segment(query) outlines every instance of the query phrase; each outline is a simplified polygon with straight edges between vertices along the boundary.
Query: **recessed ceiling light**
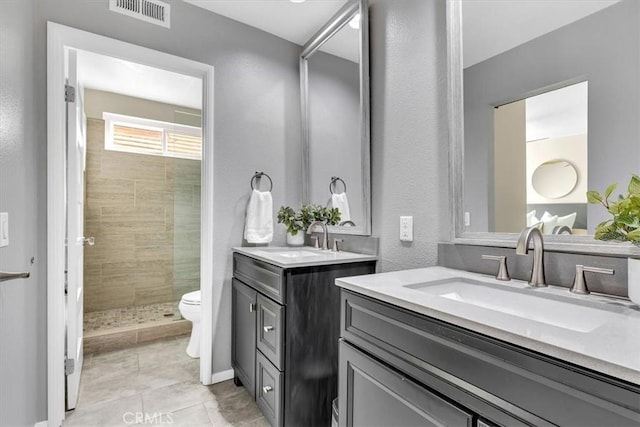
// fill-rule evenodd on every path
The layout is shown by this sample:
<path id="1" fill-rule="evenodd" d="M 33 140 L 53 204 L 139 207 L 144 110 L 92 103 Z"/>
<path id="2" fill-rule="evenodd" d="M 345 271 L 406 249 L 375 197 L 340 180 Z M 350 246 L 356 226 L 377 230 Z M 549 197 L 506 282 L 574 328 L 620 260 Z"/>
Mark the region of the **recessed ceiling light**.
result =
<path id="1" fill-rule="evenodd" d="M 360 28 L 360 21 L 361 17 L 359 13 L 353 17 L 349 23 L 349 26 L 354 29 L 359 30 Z"/>
<path id="2" fill-rule="evenodd" d="M 290 0 L 290 2 L 295 3 L 303 3 L 307 0 Z"/>

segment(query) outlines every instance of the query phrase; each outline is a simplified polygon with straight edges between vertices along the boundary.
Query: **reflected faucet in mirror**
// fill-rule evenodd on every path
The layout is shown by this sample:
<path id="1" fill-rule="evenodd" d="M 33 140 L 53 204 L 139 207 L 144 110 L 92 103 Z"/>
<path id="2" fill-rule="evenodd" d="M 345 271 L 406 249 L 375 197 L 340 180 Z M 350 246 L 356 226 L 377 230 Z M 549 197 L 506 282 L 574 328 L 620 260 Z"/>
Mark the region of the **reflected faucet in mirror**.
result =
<path id="1" fill-rule="evenodd" d="M 543 235 L 539 228 L 535 227 L 526 227 L 520 234 L 516 246 L 516 255 L 527 255 L 529 250 L 529 243 L 532 242 L 534 251 L 532 270 L 531 277 L 528 284 L 533 287 L 546 287 L 543 258 L 544 250 Z"/>

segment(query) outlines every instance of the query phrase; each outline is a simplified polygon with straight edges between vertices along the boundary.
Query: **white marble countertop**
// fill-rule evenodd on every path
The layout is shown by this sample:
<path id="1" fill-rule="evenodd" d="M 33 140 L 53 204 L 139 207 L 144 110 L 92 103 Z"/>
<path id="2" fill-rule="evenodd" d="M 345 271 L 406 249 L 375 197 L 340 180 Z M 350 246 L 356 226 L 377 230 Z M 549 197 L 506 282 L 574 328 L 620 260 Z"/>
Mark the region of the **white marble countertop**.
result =
<path id="1" fill-rule="evenodd" d="M 426 268 L 336 279 L 338 286 L 385 302 L 529 349 L 640 385 L 640 308 L 629 301 L 593 295 L 574 295 L 564 288 L 550 286 L 545 288 L 530 288 L 525 281 L 514 280 L 507 282 L 499 281 L 489 276 L 441 267 Z M 511 294 L 536 293 L 550 301 L 577 304 L 584 315 L 584 319 L 575 318 L 575 329 L 556 326 L 542 317 L 536 320 L 458 301 L 454 298 L 439 296 L 408 287 L 430 281 L 447 279 L 459 277 L 482 281 L 495 289 L 499 286 L 511 289 Z M 601 320 L 595 323 L 589 314 L 593 309 Z M 508 295 L 497 304 L 509 305 Z M 569 323 L 574 319 L 568 317 Z"/>
<path id="2" fill-rule="evenodd" d="M 286 268 L 316 266 L 366 261 L 375 261 L 378 257 L 371 255 L 366 255 L 343 251 L 335 252 L 328 250 L 322 250 L 312 247 L 305 246 L 301 247 L 233 247 L 232 251 L 281 267 Z"/>

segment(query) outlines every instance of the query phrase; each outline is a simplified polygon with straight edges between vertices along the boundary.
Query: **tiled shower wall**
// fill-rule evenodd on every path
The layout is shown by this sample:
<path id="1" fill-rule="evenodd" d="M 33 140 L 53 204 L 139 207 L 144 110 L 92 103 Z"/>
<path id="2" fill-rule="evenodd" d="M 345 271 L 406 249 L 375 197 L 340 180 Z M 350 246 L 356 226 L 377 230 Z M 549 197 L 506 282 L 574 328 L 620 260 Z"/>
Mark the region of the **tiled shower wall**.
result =
<path id="1" fill-rule="evenodd" d="M 87 118 L 87 153 L 85 209 L 85 236 L 95 236 L 95 246 L 85 246 L 84 264 L 85 308 L 86 312 L 176 301 L 185 293 L 199 288 L 200 272 L 200 161 L 108 151 L 104 149 L 104 120 Z"/>

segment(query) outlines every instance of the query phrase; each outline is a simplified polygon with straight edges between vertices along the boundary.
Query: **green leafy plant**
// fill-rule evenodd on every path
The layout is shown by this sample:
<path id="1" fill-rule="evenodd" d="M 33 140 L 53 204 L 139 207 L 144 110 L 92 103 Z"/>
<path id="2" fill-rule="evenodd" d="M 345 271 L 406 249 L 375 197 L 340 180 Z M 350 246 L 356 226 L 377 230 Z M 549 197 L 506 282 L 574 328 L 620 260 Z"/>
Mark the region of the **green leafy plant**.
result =
<path id="1" fill-rule="evenodd" d="M 311 223 L 315 221 L 320 221 L 324 222 L 328 225 L 337 225 L 340 221 L 340 211 L 336 208 L 330 208 L 319 205 L 304 205 L 297 211 L 288 206 L 282 206 L 279 210 L 277 215 L 278 223 L 284 224 L 287 228 L 287 232 L 294 236 L 301 230 L 306 230 Z"/>
<path id="2" fill-rule="evenodd" d="M 616 201 L 609 201 L 609 198 L 617 186 L 617 182 L 608 186 L 602 196 L 599 192 L 591 190 L 587 192 L 587 198 L 589 203 L 596 204 L 600 204 L 606 208 L 608 212 L 612 214 L 612 218 L 602 222 L 596 227 L 595 234 L 595 239 L 602 240 L 625 241 L 629 241 L 635 245 L 640 246 L 640 177 L 633 175 L 628 186 L 628 192 L 626 196 L 620 195 Z"/>

